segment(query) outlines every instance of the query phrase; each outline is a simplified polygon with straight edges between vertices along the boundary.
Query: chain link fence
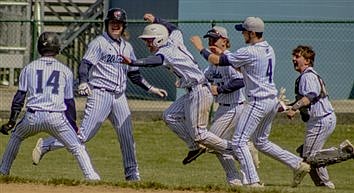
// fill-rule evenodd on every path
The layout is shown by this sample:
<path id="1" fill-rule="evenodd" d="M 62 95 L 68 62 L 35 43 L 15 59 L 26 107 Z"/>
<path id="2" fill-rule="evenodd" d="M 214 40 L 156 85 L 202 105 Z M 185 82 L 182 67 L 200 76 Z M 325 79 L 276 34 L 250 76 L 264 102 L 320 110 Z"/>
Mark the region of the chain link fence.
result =
<path id="1" fill-rule="evenodd" d="M 277 60 L 276 64 L 275 81 L 278 88 L 283 87 L 287 89 L 287 95 L 289 99 L 294 99 L 294 84 L 295 80 L 299 74 L 294 70 L 291 60 L 292 49 L 301 44 L 306 45 L 311 45 L 316 52 L 315 69 L 325 81 L 328 92 L 337 112 L 354 112 L 354 91 L 354 40 L 352 37 L 354 26 L 354 21 L 309 21 L 305 22 L 297 21 L 265 21 L 266 25 L 266 30 L 264 34 L 265 39 L 272 45 L 275 51 Z M 0 10 L 0 58 L 0 87 L 1 91 L 0 98 L 0 110 L 9 110 L 13 94 L 15 93 L 19 72 L 23 66 L 29 62 L 35 47 L 32 40 L 33 34 L 31 34 L 35 21 L 29 20 L 6 21 L 16 16 L 4 16 Z M 148 81 L 157 86 L 168 90 L 170 97 L 166 100 L 162 100 L 146 93 L 146 92 L 129 82 L 127 92 L 132 110 L 155 111 L 160 111 L 164 109 L 174 100 L 186 91 L 174 88 L 174 84 L 175 78 L 170 72 L 162 67 L 155 68 L 141 68 L 142 73 Z M 241 21 L 174 21 L 184 33 L 184 40 L 186 45 L 195 57 L 202 70 L 209 64 L 194 50 L 192 45 L 189 41 L 190 36 L 195 35 L 203 36 L 213 25 L 219 25 L 225 27 L 228 31 L 231 42 L 231 49 L 232 51 L 245 45 L 241 33 L 234 31 L 234 24 Z M 135 52 L 138 58 L 147 56 L 150 54 L 145 46 L 144 42 L 137 38 L 141 33 L 146 24 L 142 21 L 129 21 L 128 28 L 129 36 L 129 40 L 135 49 Z M 79 110 L 84 108 L 85 98 L 78 98 Z M 77 75 L 79 63 L 69 65 Z M 65 63 L 67 56 L 60 55 L 59 59 Z M 8 86 L 9 82 L 13 82 L 14 87 Z M 22 10 L 15 10 L 15 14 Z M 203 43 L 207 46 L 207 39 Z M 44 26 L 44 30 L 50 29 Z"/>

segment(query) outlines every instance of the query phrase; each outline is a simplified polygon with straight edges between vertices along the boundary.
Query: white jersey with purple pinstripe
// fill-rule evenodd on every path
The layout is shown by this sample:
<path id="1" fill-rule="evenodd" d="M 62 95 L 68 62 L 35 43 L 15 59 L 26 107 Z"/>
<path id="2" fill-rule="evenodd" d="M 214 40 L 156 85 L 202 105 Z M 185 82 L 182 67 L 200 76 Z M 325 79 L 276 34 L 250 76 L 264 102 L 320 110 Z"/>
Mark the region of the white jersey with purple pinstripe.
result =
<path id="1" fill-rule="evenodd" d="M 131 114 L 125 93 L 127 82 L 127 73 L 132 70 L 137 70 L 137 67 L 133 67 L 120 63 L 122 59 L 121 55 L 129 56 L 135 60 L 135 55 L 131 44 L 120 38 L 120 43 L 110 38 L 106 32 L 102 35 L 97 37 L 90 43 L 86 52 L 83 58 L 93 64 L 89 72 L 89 83 L 92 89 L 92 94 L 88 96 L 83 119 L 80 126 L 79 133 L 79 137 L 83 142 L 87 142 L 95 136 L 103 122 L 108 118 L 112 124 L 118 136 L 117 138 L 122 149 L 122 153 L 125 177 L 126 180 L 139 180 L 140 178 L 136 157 L 135 144 L 132 131 Z M 54 150 L 63 147 L 61 143 L 50 138 L 46 138 L 43 143 L 43 148 L 45 151 Z"/>
<path id="2" fill-rule="evenodd" d="M 239 116 L 242 111 L 243 105 L 238 105 L 245 101 L 244 93 L 243 92 L 243 88 L 239 89 L 230 93 L 220 93 L 216 96 L 214 96 L 215 100 L 219 105 L 214 115 L 209 131 L 213 133 L 223 139 L 231 140 L 232 136 L 234 132 L 235 126 Z M 231 66 L 217 66 L 211 64 L 203 71 L 209 82 L 214 85 L 221 86 L 225 84 L 234 79 L 242 79 L 243 77 L 241 73 L 237 71 Z M 226 174 L 226 178 L 229 183 L 236 179 L 241 180 L 240 176 L 235 165 L 235 161 L 232 155 L 217 153 L 216 155 L 224 170 Z M 227 50 L 223 52 L 226 53 L 231 52 Z"/>
<path id="3" fill-rule="evenodd" d="M 310 119 L 307 121 L 306 126 L 305 139 L 302 153 L 303 157 L 308 157 L 314 154 L 323 148 L 327 140 L 334 131 L 336 124 L 336 117 L 334 113 L 334 110 L 329 100 L 328 96 L 320 98 L 316 103 L 310 105 L 309 111 Z M 320 96 L 322 89 L 323 89 L 327 96 L 327 94 L 323 80 L 319 78 L 317 73 L 312 67 L 308 67 L 301 75 L 298 87 L 299 94 L 304 96 L 311 95 Z M 326 184 L 332 183 L 329 178 L 328 172 L 326 167 L 321 167 L 310 171 L 310 175 L 315 184 Z"/>
<path id="4" fill-rule="evenodd" d="M 232 67 L 230 66 L 217 66 L 210 64 L 204 71 L 205 76 L 207 77 L 208 81 L 212 80 L 212 84 L 214 84 L 220 86 L 225 84 L 234 79 L 242 79 L 243 75 Z M 215 102 L 223 104 L 237 104 L 245 101 L 244 91 L 243 87 L 237 91 L 225 94 L 226 93 L 219 93 L 215 98 Z M 227 50 L 223 53 L 226 54 L 231 52 Z"/>
<path id="5" fill-rule="evenodd" d="M 302 74 L 299 84 L 299 94 L 305 96 L 308 94 L 312 93 L 316 95 L 317 96 L 319 96 L 321 92 L 321 86 L 320 81 L 323 81 L 318 78 L 316 70 L 315 72 L 312 67 L 308 67 Z M 311 108 L 309 109 L 309 113 L 311 118 L 318 117 L 322 117 L 330 113 L 334 112 L 334 110 L 327 96 L 323 98 L 320 98 L 319 101 L 314 104 L 311 104 Z"/>
<path id="6" fill-rule="evenodd" d="M 107 33 L 104 34 L 96 38 L 89 44 L 88 48 L 83 57 L 83 59 L 90 61 L 93 65 L 90 70 L 89 83 L 92 86 L 113 90 L 117 92 L 121 93 L 125 92 L 127 83 L 127 72 L 133 70 L 137 70 L 137 67 L 131 67 L 127 65 L 121 63 L 122 59 L 121 55 L 129 56 L 131 59 L 136 60 L 136 56 L 130 43 L 121 38 L 119 43 L 109 37 Z"/>
<path id="7" fill-rule="evenodd" d="M 16 126 L 12 134 L 7 147 L 4 153 L 2 163 L 0 169 L 0 173 L 7 175 L 16 156 L 23 140 L 40 132 L 46 132 L 60 141 L 62 141 L 69 151 L 75 156 L 86 179 L 93 180 L 100 180 L 99 175 L 95 172 L 88 154 L 78 138 L 74 130 L 67 119 L 64 113 L 66 106 L 63 99 L 73 99 L 73 75 L 70 69 L 52 57 L 42 57 L 25 66 L 20 75 L 18 91 L 25 91 L 27 94 L 27 102 L 26 107 L 32 111 L 27 111 L 22 120 Z"/>
<path id="8" fill-rule="evenodd" d="M 245 92 L 246 96 L 260 98 L 277 97 L 277 90 L 275 86 L 273 78 L 274 74 L 275 64 L 275 55 L 273 49 L 266 41 L 262 41 L 253 45 L 245 47 L 238 49 L 235 53 L 231 53 L 227 54 L 229 62 L 236 68 L 240 68 L 241 72 L 243 73 L 245 85 Z"/>
<path id="9" fill-rule="evenodd" d="M 291 168 L 296 169 L 303 159 L 283 149 L 277 145 L 268 140 L 270 134 L 272 122 L 276 114 L 279 103 L 277 99 L 277 91 L 274 83 L 275 55 L 273 49 L 265 40 L 239 49 L 235 52 L 227 55 L 228 60 L 235 68 L 239 68 L 244 75 L 245 91 L 249 102 L 245 106 L 238 122 L 236 128 L 232 141 L 234 151 L 239 159 L 242 172 L 243 170 L 245 176 L 244 181 L 247 184 L 257 183 L 260 181 L 247 144 L 251 137 L 253 142 L 258 150 L 282 162 Z"/>
<path id="10" fill-rule="evenodd" d="M 197 142 L 217 151 L 223 151 L 225 144 L 219 145 L 223 140 L 207 130 L 208 120 L 210 109 L 212 103 L 213 97 L 208 87 L 206 78 L 203 72 L 199 68 L 190 52 L 186 49 L 183 43 L 183 37 L 181 31 L 177 30 L 173 30 L 171 33 L 167 44 L 159 48 L 155 55 L 162 54 L 165 61 L 163 65 L 170 69 L 179 78 L 180 88 L 187 88 L 188 92 L 176 100 L 169 108 L 165 110 L 163 117 L 165 121 L 169 126 L 180 138 L 186 142 L 190 150 L 194 150 L 198 148 Z"/>
<path id="11" fill-rule="evenodd" d="M 19 90 L 23 91 L 27 91 L 27 100 L 26 107 L 34 110 L 45 111 L 66 111 L 66 106 L 64 103 L 64 99 L 69 99 L 73 98 L 73 75 L 70 69 L 63 64 L 57 61 L 56 59 L 48 57 L 43 57 L 25 66 L 20 77 L 19 86 Z"/>
<path id="12" fill-rule="evenodd" d="M 182 88 L 186 88 L 194 86 L 200 84 L 207 83 L 206 79 L 202 71 L 201 71 L 192 54 L 188 51 L 183 43 L 183 37 L 181 31 L 177 30 L 173 30 L 170 35 L 168 42 L 165 46 L 160 47 L 158 51 L 154 54 L 156 55 L 160 54 L 164 56 L 164 65 L 169 69 L 178 77 L 180 86 Z"/>

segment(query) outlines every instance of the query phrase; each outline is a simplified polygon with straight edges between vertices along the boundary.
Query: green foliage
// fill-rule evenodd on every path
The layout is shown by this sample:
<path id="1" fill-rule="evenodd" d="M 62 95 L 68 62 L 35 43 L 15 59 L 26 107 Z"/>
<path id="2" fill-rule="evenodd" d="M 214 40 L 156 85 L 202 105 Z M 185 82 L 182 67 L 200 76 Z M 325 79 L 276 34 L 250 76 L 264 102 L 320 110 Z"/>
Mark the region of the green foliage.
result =
<path id="1" fill-rule="evenodd" d="M 292 172 L 287 166 L 283 165 L 267 156 L 260 154 L 261 165 L 259 171 L 260 178 L 267 187 L 262 189 L 232 188 L 226 184 L 224 173 L 214 154 L 204 154 L 195 161 L 188 165 L 183 165 L 182 161 L 188 151 L 186 145 L 160 120 L 154 121 L 134 121 L 134 135 L 136 142 L 138 162 L 142 181 L 135 183 L 129 183 L 125 181 L 120 150 L 116 135 L 109 121 L 104 122 L 100 130 L 94 138 L 86 144 L 87 149 L 98 172 L 103 180 L 99 182 L 87 182 L 83 180 L 83 176 L 73 156 L 64 149 L 46 154 L 38 166 L 32 165 L 31 156 L 32 150 L 38 138 L 47 136 L 45 133 L 29 138 L 23 142 L 16 160 L 14 162 L 11 172 L 11 176 L 0 176 L 0 183 L 33 183 L 74 186 L 82 184 L 93 185 L 104 185 L 142 189 L 188 190 L 210 192 L 230 192 L 249 193 L 253 192 L 276 193 L 302 193 L 313 192 L 324 193 L 332 191 L 322 187 L 315 187 L 309 176 L 306 176 L 302 184 L 297 188 L 291 188 Z M 304 126 L 300 121 L 285 121 L 277 118 L 273 125 L 270 139 L 280 146 L 294 153 L 297 146 L 303 142 Z M 352 184 L 354 180 L 353 170 L 354 166 L 354 160 L 344 162 L 328 167 L 331 180 L 336 184 L 336 193 L 345 193 L 354 192 Z M 326 144 L 326 147 L 336 146 L 347 137 L 353 142 L 354 125 L 338 124 L 335 131 Z M 3 153 L 9 137 L 1 135 L 0 150 Z"/>

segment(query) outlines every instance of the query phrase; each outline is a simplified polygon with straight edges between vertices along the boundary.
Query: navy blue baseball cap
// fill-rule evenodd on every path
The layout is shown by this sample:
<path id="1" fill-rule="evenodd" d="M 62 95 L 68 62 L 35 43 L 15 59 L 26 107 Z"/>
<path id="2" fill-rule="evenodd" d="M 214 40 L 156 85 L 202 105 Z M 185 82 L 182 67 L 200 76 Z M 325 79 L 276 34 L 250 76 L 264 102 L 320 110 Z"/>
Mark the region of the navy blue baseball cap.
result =
<path id="1" fill-rule="evenodd" d="M 227 31 L 224 27 L 218 26 L 214 26 L 213 28 L 206 33 L 203 37 L 204 38 L 210 38 L 208 37 L 215 38 L 224 38 L 228 39 L 228 36 Z"/>
<path id="2" fill-rule="evenodd" d="M 260 32 L 264 32 L 264 23 L 262 19 L 258 17 L 248 17 L 241 23 L 243 24 L 239 24 L 235 25 L 235 29 L 238 31 L 247 31 Z"/>

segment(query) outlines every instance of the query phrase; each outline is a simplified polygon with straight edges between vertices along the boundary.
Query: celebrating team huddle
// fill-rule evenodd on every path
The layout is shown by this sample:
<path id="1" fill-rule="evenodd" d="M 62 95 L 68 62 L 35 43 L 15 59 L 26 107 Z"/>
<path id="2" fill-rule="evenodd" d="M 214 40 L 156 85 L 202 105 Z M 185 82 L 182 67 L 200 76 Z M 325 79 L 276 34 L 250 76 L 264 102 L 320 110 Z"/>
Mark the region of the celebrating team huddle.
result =
<path id="1" fill-rule="evenodd" d="M 80 126 L 76 126 L 76 112 L 73 91 L 73 76 L 70 70 L 54 58 L 59 52 L 59 37 L 53 32 L 43 32 L 38 40 L 38 50 L 41 55 L 39 59 L 28 64 L 21 72 L 18 91 L 13 99 L 9 121 L 1 127 L 0 132 L 7 135 L 12 130 L 10 139 L 3 155 L 0 170 L 0 174 L 9 175 L 12 164 L 23 140 L 40 132 L 46 132 L 52 136 L 44 139 L 39 138 L 32 154 L 32 160 L 35 165 L 39 164 L 44 155 L 59 148 L 66 147 L 76 158 L 86 180 L 100 180 L 100 177 L 92 165 L 84 144 L 95 136 L 103 122 L 108 118 L 114 127 L 122 152 L 125 180 L 138 182 L 140 178 L 132 129 L 131 115 L 125 94 L 128 78 L 143 89 L 162 98 L 169 94 L 164 90 L 151 85 L 140 73 L 139 68 L 164 66 L 177 77 L 175 87 L 185 89 L 186 93 L 174 101 L 163 113 L 163 119 L 169 128 L 185 143 L 189 151 L 181 163 L 189 164 L 205 153 L 215 154 L 225 172 L 227 182 L 230 186 L 265 187 L 258 175 L 259 162 L 258 151 L 288 166 L 294 173 L 291 186 L 296 188 L 308 173 L 316 186 L 324 186 L 335 190 L 335 185 L 330 179 L 326 166 L 354 158 L 354 146 L 346 139 L 338 148 L 322 149 L 326 141 L 334 131 L 336 123 L 336 117 L 328 96 L 323 78 L 314 70 L 315 52 L 310 46 L 300 45 L 292 51 L 294 69 L 301 74 L 295 82 L 296 101 L 287 104 L 279 95 L 274 81 L 276 62 L 276 56 L 272 47 L 263 36 L 265 29 L 264 21 L 258 17 L 248 17 L 240 24 L 235 25 L 235 30 L 241 32 L 246 45 L 232 52 L 227 29 L 216 25 L 203 36 L 208 39 L 208 47 L 204 48 L 201 38 L 195 35 L 190 38 L 191 42 L 204 59 L 210 63 L 203 72 L 194 57 L 184 44 L 183 33 L 177 26 L 148 12 L 142 18 L 149 23 L 138 38 L 144 41 L 152 55 L 146 58 L 136 59 L 132 45 L 121 36 L 127 28 L 127 14 L 122 8 L 114 8 L 109 10 L 105 19 L 105 32 L 90 42 L 79 68 L 79 82 L 78 93 L 87 97 L 85 111 Z M 306 125 L 306 133 L 303 145 L 298 148 L 299 157 L 269 140 L 273 120 L 278 112 L 285 113 L 290 120 L 299 112 Z M 219 105 L 209 125 L 210 107 L 214 102 Z M 27 96 L 26 115 L 17 123 L 18 118 Z M 240 164 L 239 172 L 235 164 Z"/>

